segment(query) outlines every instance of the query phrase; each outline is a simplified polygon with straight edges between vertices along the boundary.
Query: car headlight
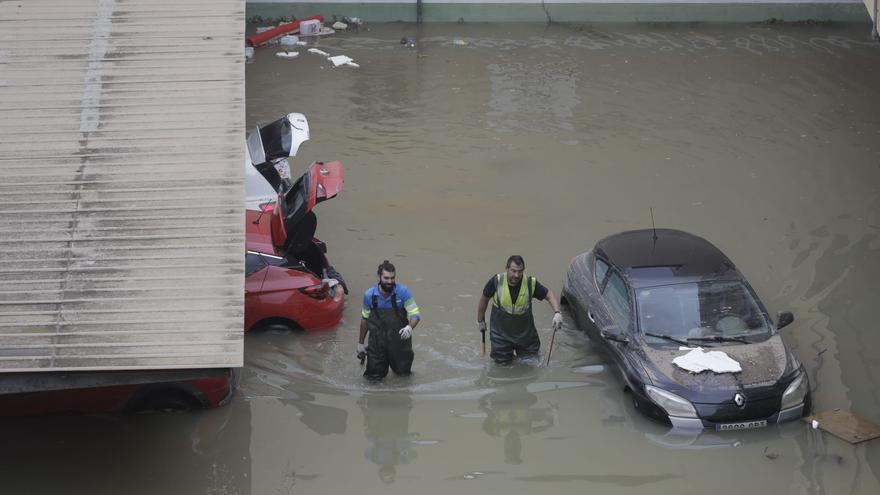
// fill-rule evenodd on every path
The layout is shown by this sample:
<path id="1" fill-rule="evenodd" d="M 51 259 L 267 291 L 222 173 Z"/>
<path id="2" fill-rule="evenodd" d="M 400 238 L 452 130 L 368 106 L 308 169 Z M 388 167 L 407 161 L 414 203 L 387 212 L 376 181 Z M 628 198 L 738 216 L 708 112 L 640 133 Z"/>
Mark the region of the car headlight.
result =
<path id="1" fill-rule="evenodd" d="M 647 394 L 655 403 L 666 411 L 669 416 L 686 417 L 696 418 L 697 414 L 695 409 L 689 401 L 679 396 L 665 390 L 647 385 L 646 384 L 645 389 Z"/>
<path id="2" fill-rule="evenodd" d="M 804 372 L 800 372 L 797 378 L 792 381 L 786 389 L 782 396 L 780 409 L 784 410 L 801 404 L 809 390 L 809 383 Z"/>

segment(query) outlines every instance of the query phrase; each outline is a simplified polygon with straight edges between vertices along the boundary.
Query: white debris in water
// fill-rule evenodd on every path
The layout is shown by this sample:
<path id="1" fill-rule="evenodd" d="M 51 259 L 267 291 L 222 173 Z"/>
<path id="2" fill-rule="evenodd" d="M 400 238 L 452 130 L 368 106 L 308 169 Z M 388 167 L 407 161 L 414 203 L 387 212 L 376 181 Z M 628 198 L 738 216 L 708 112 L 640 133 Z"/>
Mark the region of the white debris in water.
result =
<path id="1" fill-rule="evenodd" d="M 350 57 L 343 55 L 340 55 L 327 58 L 334 64 L 334 67 L 338 67 L 342 65 L 345 65 L 353 67 L 359 67 L 359 65 L 355 63 Z"/>
<path id="2" fill-rule="evenodd" d="M 811 424 L 813 429 L 817 429 L 819 426 L 819 422 L 816 420 L 812 420 L 812 422 Z"/>
<path id="3" fill-rule="evenodd" d="M 694 373 L 700 373 L 707 370 L 710 370 L 716 373 L 735 373 L 743 371 L 740 364 L 722 351 L 705 351 L 703 348 L 700 347 L 692 349 L 686 354 L 673 359 L 673 364 L 687 371 Z"/>
<path id="4" fill-rule="evenodd" d="M 488 414 L 484 412 L 474 412 L 470 413 L 463 413 L 455 414 L 456 416 L 461 418 L 478 419 L 484 419 L 488 417 Z"/>
<path id="5" fill-rule="evenodd" d="M 280 44 L 286 46 L 294 46 L 298 45 L 299 41 L 298 36 L 294 35 L 287 35 L 280 38 Z"/>
<path id="6" fill-rule="evenodd" d="M 594 374 L 598 374 L 604 372 L 604 365 L 588 365 L 570 369 L 573 373 L 590 374 L 590 375 Z"/>
<path id="7" fill-rule="evenodd" d="M 315 48 L 310 48 L 308 51 L 311 53 L 319 55 L 326 57 L 330 57 L 330 54 L 319 49 Z"/>
<path id="8" fill-rule="evenodd" d="M 280 58 L 289 59 L 293 59 L 298 57 L 299 56 L 299 52 L 293 51 L 284 51 L 280 52 L 276 52 L 276 56 Z"/>

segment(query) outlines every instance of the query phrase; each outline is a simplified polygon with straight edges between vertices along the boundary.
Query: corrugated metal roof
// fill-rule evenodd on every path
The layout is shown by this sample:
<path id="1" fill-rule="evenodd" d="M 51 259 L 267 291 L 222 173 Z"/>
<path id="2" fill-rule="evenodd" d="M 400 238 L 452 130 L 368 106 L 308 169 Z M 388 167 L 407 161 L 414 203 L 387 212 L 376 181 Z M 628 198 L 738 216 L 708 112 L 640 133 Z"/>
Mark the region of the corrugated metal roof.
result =
<path id="1" fill-rule="evenodd" d="M 186 368 L 241 366 L 243 358 L 244 142 L 244 0 L 19 0 L 0 4 L 0 371 Z"/>

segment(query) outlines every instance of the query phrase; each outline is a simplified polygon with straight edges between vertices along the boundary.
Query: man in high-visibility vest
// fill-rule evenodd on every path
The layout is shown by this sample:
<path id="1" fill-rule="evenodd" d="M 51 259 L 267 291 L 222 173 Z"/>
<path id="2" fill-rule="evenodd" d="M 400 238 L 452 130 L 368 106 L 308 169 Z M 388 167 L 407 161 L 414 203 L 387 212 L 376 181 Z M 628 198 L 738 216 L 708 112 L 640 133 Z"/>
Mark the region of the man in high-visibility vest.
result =
<path id="1" fill-rule="evenodd" d="M 414 356 L 411 337 L 413 330 L 420 321 L 420 310 L 407 286 L 396 283 L 396 268 L 386 259 L 377 269 L 378 283 L 365 291 L 357 348 L 358 356 L 365 354 L 367 362 L 364 376 L 371 380 L 381 380 L 387 375 L 389 367 L 398 375 L 405 376 L 410 374 Z M 365 345 L 365 339 L 369 333 L 369 341 Z"/>
<path id="2" fill-rule="evenodd" d="M 477 322 L 480 331 L 486 331 L 485 312 L 491 300 L 492 304 L 490 323 L 491 356 L 496 363 L 505 364 L 509 363 L 516 357 L 525 357 L 536 356 L 540 349 L 540 342 L 534 322 L 531 299 L 547 300 L 555 313 L 552 322 L 554 330 L 562 327 L 562 319 L 559 303 L 553 291 L 539 283 L 535 278 L 524 274 L 525 263 L 521 256 L 513 255 L 508 258 L 505 272 L 494 275 L 486 284 L 478 305 Z"/>

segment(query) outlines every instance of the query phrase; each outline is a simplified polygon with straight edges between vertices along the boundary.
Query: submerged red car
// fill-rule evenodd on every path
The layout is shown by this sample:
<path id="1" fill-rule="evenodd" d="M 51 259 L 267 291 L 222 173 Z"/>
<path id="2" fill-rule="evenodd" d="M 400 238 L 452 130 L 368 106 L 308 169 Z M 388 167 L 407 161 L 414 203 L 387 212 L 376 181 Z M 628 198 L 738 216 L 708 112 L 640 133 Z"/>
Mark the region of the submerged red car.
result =
<path id="1" fill-rule="evenodd" d="M 88 413 L 161 411 L 168 410 L 189 410 L 222 406 L 230 401 L 238 382 L 238 370 L 233 367 L 212 369 L 176 370 L 92 371 L 48 373 L 43 372 L 4 374 L 0 379 L 0 417 L 25 416 L 42 414 L 75 412 Z"/>
<path id="2" fill-rule="evenodd" d="M 312 209 L 319 203 L 336 196 L 343 187 L 345 171 L 339 162 L 313 162 L 296 182 L 280 176 L 274 162 L 294 155 L 302 142 L 309 138 L 308 124 L 304 116 L 293 113 L 254 131 L 248 137 L 247 166 L 254 167 L 277 196 L 246 212 L 245 330 L 275 326 L 309 330 L 323 329 L 335 326 L 341 319 L 347 289 L 343 278 L 328 261 L 326 244 L 314 237 L 318 219 Z M 248 204 L 252 205 L 253 191 L 260 186 L 248 183 Z"/>

